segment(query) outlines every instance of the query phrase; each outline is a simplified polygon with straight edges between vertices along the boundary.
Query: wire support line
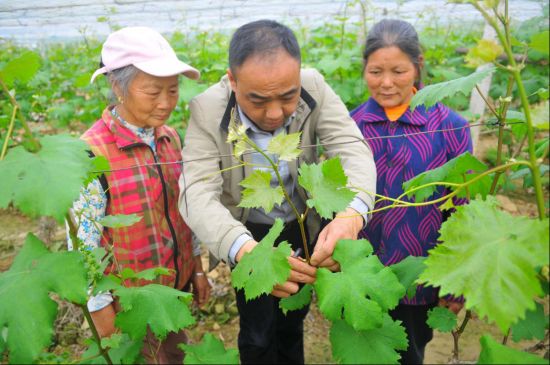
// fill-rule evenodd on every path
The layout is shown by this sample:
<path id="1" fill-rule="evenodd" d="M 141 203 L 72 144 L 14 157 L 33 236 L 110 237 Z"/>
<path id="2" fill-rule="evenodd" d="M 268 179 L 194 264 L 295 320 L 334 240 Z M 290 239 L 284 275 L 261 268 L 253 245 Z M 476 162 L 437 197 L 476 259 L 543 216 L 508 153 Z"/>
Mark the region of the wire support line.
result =
<path id="1" fill-rule="evenodd" d="M 337 145 L 350 144 L 360 142 L 365 142 L 371 140 L 379 140 L 403 138 L 407 138 L 419 135 L 446 132 L 450 132 L 473 127 L 488 126 L 494 127 L 499 126 L 499 121 L 492 123 L 482 123 L 470 124 L 465 126 L 453 128 L 433 130 L 388 136 L 383 136 L 367 137 L 365 138 L 342 142 L 326 143 L 321 143 L 301 146 L 299 149 L 313 148 Z M 182 164 L 226 157 L 233 157 L 235 154 L 219 154 L 221 155 L 207 156 L 189 160 L 181 160 L 165 162 L 157 162 L 149 164 L 139 164 L 116 169 L 104 170 L 97 170 L 90 172 L 96 174 L 110 172 L 116 172 L 135 168 L 148 167 Z M 244 155 L 255 154 L 260 153 L 255 151 L 248 151 L 241 154 Z M 505 125 L 520 124 L 524 124 L 524 122 L 510 122 Z"/>

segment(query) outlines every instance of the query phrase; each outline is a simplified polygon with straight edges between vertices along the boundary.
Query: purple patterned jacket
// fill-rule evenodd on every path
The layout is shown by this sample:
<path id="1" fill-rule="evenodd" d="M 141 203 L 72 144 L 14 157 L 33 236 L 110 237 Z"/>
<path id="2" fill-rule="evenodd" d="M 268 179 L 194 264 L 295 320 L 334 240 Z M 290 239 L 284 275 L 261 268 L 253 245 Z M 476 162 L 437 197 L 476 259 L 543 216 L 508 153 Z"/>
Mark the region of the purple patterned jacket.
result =
<path id="1" fill-rule="evenodd" d="M 472 152 L 472 144 L 468 122 L 455 112 L 439 103 L 427 110 L 422 106 L 417 107 L 413 113 L 409 108 L 396 122 L 389 121 L 382 107 L 374 99 L 370 98 L 350 113 L 356 122 L 372 149 L 377 170 L 377 193 L 389 197 L 396 198 L 403 193 L 402 183 L 423 172 L 439 167 L 455 157 L 467 151 Z M 417 256 L 427 256 L 427 251 L 437 244 L 443 216 L 435 204 L 422 207 L 396 208 L 374 213 L 361 235 L 370 241 L 376 253 L 384 265 L 395 264 L 410 255 Z M 429 304 L 437 301 L 438 295 L 437 289 L 419 286 L 414 299 L 403 298 L 400 303 L 414 305 Z M 443 129 L 454 129 L 456 130 L 413 135 L 401 138 L 375 139 L 379 137 L 399 135 L 433 131 Z M 440 189 L 430 199 L 435 199 L 445 194 L 445 189 Z M 391 203 L 386 201 L 376 204 L 375 210 Z M 455 199 L 455 205 L 464 204 L 464 199 Z"/>

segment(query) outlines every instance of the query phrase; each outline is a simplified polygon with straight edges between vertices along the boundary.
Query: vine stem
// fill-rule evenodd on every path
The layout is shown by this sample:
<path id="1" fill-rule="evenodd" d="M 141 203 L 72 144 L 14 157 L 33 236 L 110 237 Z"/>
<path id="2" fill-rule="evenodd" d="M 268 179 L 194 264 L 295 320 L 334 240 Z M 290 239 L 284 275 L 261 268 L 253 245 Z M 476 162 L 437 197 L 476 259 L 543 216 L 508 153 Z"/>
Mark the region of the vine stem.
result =
<path id="1" fill-rule="evenodd" d="M 513 55 L 510 43 L 507 40 L 507 34 L 502 32 L 495 20 L 487 13 L 479 3 L 475 2 L 470 3 L 482 14 L 485 19 L 494 29 L 503 47 L 508 58 L 509 66 L 507 69 L 512 75 L 516 82 L 523 110 L 527 124 L 528 148 L 530 164 L 530 168 L 533 176 L 533 183 L 535 190 L 539 219 L 543 220 L 546 216 L 540 171 L 537 161 L 535 149 L 534 130 L 527 94 L 520 74 L 520 68 L 517 64 Z M 504 23 L 506 32 L 506 24 L 508 24 L 507 18 Z M 504 2 L 508 7 L 508 0 Z"/>
<path id="2" fill-rule="evenodd" d="M 497 119 L 500 124 L 500 122 L 501 116 L 497 113 L 494 107 L 485 96 L 477 84 L 476 83 L 475 87 L 478 93 L 485 103 L 489 109 Z"/>
<path id="3" fill-rule="evenodd" d="M 6 154 L 8 145 L 9 145 L 9 141 L 11 137 L 13 130 L 15 122 L 15 118 L 18 108 L 18 106 L 14 106 L 13 110 L 12 115 L 8 129 L 0 155 L 0 161 L 3 160 Z"/>
<path id="4" fill-rule="evenodd" d="M 23 127 L 25 131 L 25 135 L 28 137 L 31 147 L 32 151 L 38 151 L 40 148 L 40 144 L 38 140 L 34 137 L 21 111 L 21 109 L 17 101 L 14 96 L 10 93 L 8 88 L 3 79 L 0 76 L 0 84 L 4 92 L 9 98 L 11 103 L 17 110 L 17 114 Z"/>
<path id="5" fill-rule="evenodd" d="M 91 330 L 96 343 L 97 343 L 100 353 L 109 365 L 112 365 L 113 363 L 108 352 L 107 348 L 102 347 L 101 341 L 101 337 L 100 337 L 86 304 L 82 305 L 78 305 L 82 310 Z"/>
<path id="6" fill-rule="evenodd" d="M 108 364 L 112 364 L 113 363 L 110 357 L 107 349 L 102 347 L 101 338 L 94 323 L 90 313 L 86 304 L 82 305 L 78 305 L 82 310 L 92 332 L 95 341 L 100 351 L 100 355 L 104 357 Z M 73 240 L 73 249 L 78 252 L 79 245 L 79 241 L 77 237 L 78 228 L 72 218 L 70 213 L 65 214 L 65 219 L 68 225 L 69 229 L 69 233 Z"/>
<path id="7" fill-rule="evenodd" d="M 65 216 L 65 221 L 66 221 L 69 228 L 69 235 L 71 236 L 73 243 L 73 250 L 78 251 L 80 243 L 80 242 L 77 237 L 78 229 L 73 218 L 73 216 L 69 210 Z"/>
<path id="8" fill-rule="evenodd" d="M 272 169 L 275 173 L 278 181 L 278 183 L 282 190 L 286 201 L 288 202 L 294 213 L 296 217 L 299 224 L 302 241 L 307 263 L 309 264 L 310 260 L 310 256 L 306 237 L 304 224 L 305 218 L 305 214 L 300 214 L 295 206 L 292 201 L 286 190 L 282 179 L 278 170 L 278 165 L 261 149 L 252 141 L 248 137 L 244 136 L 244 141 L 252 147 L 256 151 L 262 155 L 270 164 Z"/>
<path id="9" fill-rule="evenodd" d="M 74 362 L 70 362 L 70 364 L 81 364 L 90 363 L 92 359 L 93 360 L 101 356 L 101 354 L 97 354 L 83 359 L 72 361 Z"/>
<path id="10" fill-rule="evenodd" d="M 482 173 L 470 180 L 461 184 L 446 182 L 434 182 L 418 186 L 405 192 L 395 199 L 387 197 L 384 197 L 377 202 L 388 200 L 393 201 L 393 204 L 380 208 L 372 210 L 370 214 L 390 209 L 404 207 L 413 207 L 426 206 L 445 201 L 457 195 L 459 191 L 467 187 L 475 182 L 492 173 L 502 170 L 508 169 L 514 166 L 518 166 L 522 165 L 530 167 L 530 163 L 526 161 L 518 161 L 512 163 L 504 164 L 488 170 Z M 454 186 L 456 189 L 452 192 L 438 199 L 420 203 L 413 203 L 401 200 L 403 197 L 416 191 L 431 186 Z M 356 189 L 365 192 L 367 192 L 357 186 Z M 366 193 L 373 194 L 368 192 Z"/>
<path id="11" fill-rule="evenodd" d="M 512 157 L 512 158 L 516 158 L 520 154 L 523 149 L 523 145 L 524 147 L 526 140 L 527 142 L 528 137 L 526 134 L 524 137 L 517 148 L 515 152 L 513 152 Z"/>
<path id="12" fill-rule="evenodd" d="M 503 338 L 502 343 L 502 345 L 506 345 L 508 341 L 509 337 L 511 333 L 511 328 L 509 328 L 506 334 Z"/>
<path id="13" fill-rule="evenodd" d="M 505 101 L 500 111 L 500 115 L 497 117 L 499 122 L 498 142 L 497 147 L 497 156 L 495 164 L 498 166 L 502 164 L 502 154 L 504 135 L 504 129 L 505 127 L 507 110 L 510 102 Z M 502 172 L 497 172 L 494 178 L 490 189 L 490 193 L 493 194 L 495 193 L 499 178 L 502 174 Z M 511 96 L 513 87 L 513 82 L 514 80 L 511 76 L 508 81 L 507 92 L 505 100 L 507 100 Z"/>
<path id="14" fill-rule="evenodd" d="M 461 336 L 465 329 L 468 322 L 471 318 L 472 314 L 470 310 L 467 310 L 463 321 L 461 325 L 458 330 L 454 331 L 452 331 L 453 341 L 453 361 L 454 363 L 458 363 L 459 357 L 459 340 Z"/>

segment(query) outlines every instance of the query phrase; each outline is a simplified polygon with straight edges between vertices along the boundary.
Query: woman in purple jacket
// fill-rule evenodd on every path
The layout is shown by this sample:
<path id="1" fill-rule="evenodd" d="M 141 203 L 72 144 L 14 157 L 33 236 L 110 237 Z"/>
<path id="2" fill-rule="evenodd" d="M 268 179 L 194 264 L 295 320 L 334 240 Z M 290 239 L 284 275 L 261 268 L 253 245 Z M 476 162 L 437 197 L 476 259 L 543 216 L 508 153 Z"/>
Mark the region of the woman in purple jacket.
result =
<path id="1" fill-rule="evenodd" d="M 403 20 L 381 20 L 369 31 L 363 56 L 364 64 L 364 77 L 371 97 L 351 113 L 372 149 L 377 169 L 377 193 L 392 198 L 398 198 L 403 192 L 402 183 L 423 172 L 436 168 L 466 151 L 472 151 L 471 139 L 467 121 L 453 111 L 439 103 L 430 108 L 419 106 L 413 111 L 408 107 L 413 96 L 420 86 L 421 72 L 424 62 L 417 34 L 413 26 Z M 381 261 L 386 265 L 394 264 L 409 256 L 427 256 L 427 251 L 437 244 L 439 230 L 444 219 L 443 214 L 435 204 L 421 207 L 394 208 L 374 213 L 362 235 L 370 241 Z M 403 298 L 398 306 L 390 313 L 394 320 L 401 320 L 408 334 L 409 346 L 407 351 L 401 353 L 401 363 L 423 363 L 425 345 L 432 339 L 433 332 L 426 324 L 427 312 L 437 304 L 446 306 L 456 313 L 462 308 L 462 303 L 452 298 L 438 298 L 438 290 L 431 287 L 426 288 L 419 286 L 413 299 Z M 444 189 L 439 189 L 431 199 L 435 199 L 446 193 Z M 376 204 L 375 210 L 390 204 L 387 200 Z M 400 135 L 410 136 L 395 138 L 383 138 Z"/>

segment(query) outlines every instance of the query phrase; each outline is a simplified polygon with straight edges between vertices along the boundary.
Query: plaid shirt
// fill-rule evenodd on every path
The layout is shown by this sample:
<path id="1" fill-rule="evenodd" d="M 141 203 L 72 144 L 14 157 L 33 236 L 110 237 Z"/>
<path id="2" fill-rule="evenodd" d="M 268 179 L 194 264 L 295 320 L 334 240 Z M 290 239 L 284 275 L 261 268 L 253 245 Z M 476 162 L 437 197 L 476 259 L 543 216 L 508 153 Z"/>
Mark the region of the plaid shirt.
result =
<path id="1" fill-rule="evenodd" d="M 437 104 L 427 110 L 422 106 L 417 107 L 413 113 L 409 108 L 396 122 L 389 121 L 382 107 L 374 99 L 370 99 L 350 113 L 370 145 L 373 152 L 378 174 L 377 185 L 377 193 L 395 199 L 403 193 L 402 183 L 421 173 L 439 167 L 455 157 L 467 151 L 472 152 L 472 144 L 467 121 L 453 111 L 441 104 Z M 386 265 L 394 264 L 409 256 L 427 256 L 427 251 L 437 244 L 443 218 L 442 213 L 435 204 L 421 207 L 396 208 L 374 213 L 361 235 L 370 241 L 381 261 Z M 401 303 L 414 305 L 427 304 L 437 301 L 438 293 L 435 288 L 419 286 L 415 297 L 411 299 L 403 298 Z M 405 138 L 377 139 L 368 139 L 372 137 L 392 136 L 455 128 L 461 128 L 456 130 L 413 135 Z M 440 188 L 430 199 L 437 199 L 447 192 Z M 375 210 L 392 203 L 388 201 L 376 203 Z M 464 204 L 464 199 L 454 199 L 455 205 Z"/>
<path id="2" fill-rule="evenodd" d="M 145 166 L 160 162 L 172 162 L 181 160 L 181 145 L 176 131 L 166 126 L 156 127 L 155 133 L 156 152 L 117 120 L 113 119 L 110 108 L 106 108 L 102 116 L 82 137 L 90 146 L 93 153 L 97 156 L 105 156 L 109 161 L 112 172 L 106 174 L 109 198 L 105 213 L 109 215 L 126 214 L 137 214 L 143 217 L 139 222 L 129 227 L 113 228 L 104 228 L 101 243 L 113 245 L 113 253 L 120 268 L 129 267 L 137 271 L 159 266 L 175 269 L 179 272 L 178 287 L 181 288 L 189 279 L 193 270 L 191 231 L 184 222 L 178 211 L 179 186 L 178 181 L 182 168 L 181 164 L 172 164 Z M 166 285 L 174 285 L 175 275 L 158 277 L 156 281 Z M 177 268 L 175 264 L 177 256 Z"/>

